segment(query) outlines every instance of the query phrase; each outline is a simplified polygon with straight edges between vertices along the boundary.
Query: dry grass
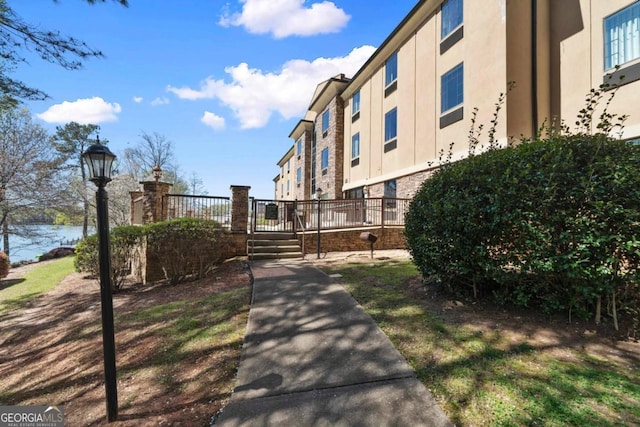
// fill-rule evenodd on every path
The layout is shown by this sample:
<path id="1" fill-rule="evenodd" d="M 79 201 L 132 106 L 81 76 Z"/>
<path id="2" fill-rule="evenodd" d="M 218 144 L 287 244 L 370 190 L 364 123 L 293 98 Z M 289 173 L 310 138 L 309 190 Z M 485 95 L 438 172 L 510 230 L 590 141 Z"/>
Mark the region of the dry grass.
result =
<path id="1" fill-rule="evenodd" d="M 119 418 L 114 426 L 152 426 L 180 424 L 191 426 L 208 425 L 211 417 L 226 403 L 232 390 L 250 303 L 250 278 L 240 262 L 230 262 L 225 264 L 209 278 L 175 286 L 161 285 L 131 288 L 114 297 Z M 106 425 L 99 287 L 95 280 L 73 273 L 65 278 L 56 288 L 41 295 L 22 307 L 0 312 L 0 405 L 64 405 L 67 425 Z"/>

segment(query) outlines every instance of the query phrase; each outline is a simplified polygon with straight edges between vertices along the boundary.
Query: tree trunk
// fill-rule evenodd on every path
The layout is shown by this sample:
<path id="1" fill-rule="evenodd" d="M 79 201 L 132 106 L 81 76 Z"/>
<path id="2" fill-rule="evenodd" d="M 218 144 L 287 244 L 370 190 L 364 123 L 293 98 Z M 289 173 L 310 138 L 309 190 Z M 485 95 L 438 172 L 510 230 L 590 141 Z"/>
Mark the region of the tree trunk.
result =
<path id="1" fill-rule="evenodd" d="M 596 324 L 600 324 L 601 320 L 601 296 L 598 296 L 597 298 L 596 307 L 595 322 Z"/>
<path id="2" fill-rule="evenodd" d="M 616 294 L 614 290 L 612 293 L 613 317 L 615 330 L 617 331 L 619 330 L 617 314 L 616 299 Z"/>
<path id="3" fill-rule="evenodd" d="M 7 255 L 5 256 L 10 257 L 10 253 L 9 234 L 8 225 L 6 221 L 7 220 L 5 220 L 2 225 L 3 245 L 3 252 Z"/>

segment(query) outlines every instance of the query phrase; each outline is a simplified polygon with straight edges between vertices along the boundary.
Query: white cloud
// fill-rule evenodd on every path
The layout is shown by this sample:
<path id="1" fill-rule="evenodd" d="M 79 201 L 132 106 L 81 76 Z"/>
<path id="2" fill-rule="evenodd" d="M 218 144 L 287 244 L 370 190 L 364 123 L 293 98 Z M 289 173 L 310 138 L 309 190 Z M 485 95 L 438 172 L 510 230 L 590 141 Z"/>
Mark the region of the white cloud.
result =
<path id="1" fill-rule="evenodd" d="M 245 63 L 225 68 L 225 72 L 231 77 L 231 83 L 209 77 L 202 82 L 199 89 L 168 87 L 168 91 L 183 99 L 193 100 L 202 99 L 217 99 L 232 110 L 244 129 L 261 127 L 266 125 L 273 112 L 277 112 L 285 119 L 304 116 L 316 86 L 323 81 L 342 72 L 347 76 L 352 76 L 376 50 L 371 46 L 363 46 L 354 49 L 345 57 L 325 58 L 318 58 L 312 61 L 300 60 L 292 60 L 285 63 L 279 73 L 266 72 L 250 67 Z"/>
<path id="2" fill-rule="evenodd" d="M 168 98 L 166 97 L 158 97 L 149 103 L 153 106 L 167 105 L 170 102 Z"/>
<path id="3" fill-rule="evenodd" d="M 135 96 L 134 95 L 133 100 L 136 103 L 141 103 L 143 101 L 143 97 Z"/>
<path id="4" fill-rule="evenodd" d="M 275 38 L 284 38 L 290 36 L 309 36 L 320 34 L 338 32 L 346 25 L 350 18 L 345 12 L 330 1 L 316 2 L 305 8 L 305 0 L 240 0 L 243 4 L 242 11 L 236 14 L 225 12 L 220 19 L 219 24 L 226 27 L 231 26 L 243 26 L 248 32 L 259 34 L 271 33 Z"/>
<path id="5" fill-rule="evenodd" d="M 121 106 L 117 103 L 109 103 L 99 97 L 81 99 L 71 102 L 65 101 L 60 104 L 56 104 L 50 107 L 45 112 L 35 115 L 39 118 L 49 123 L 65 123 L 73 121 L 83 124 L 98 124 L 104 122 L 108 122 L 117 121 L 117 115 L 122 111 Z"/>
<path id="6" fill-rule="evenodd" d="M 224 129 L 225 125 L 225 119 L 211 112 L 206 111 L 201 119 L 201 122 L 210 127 L 216 130 Z"/>

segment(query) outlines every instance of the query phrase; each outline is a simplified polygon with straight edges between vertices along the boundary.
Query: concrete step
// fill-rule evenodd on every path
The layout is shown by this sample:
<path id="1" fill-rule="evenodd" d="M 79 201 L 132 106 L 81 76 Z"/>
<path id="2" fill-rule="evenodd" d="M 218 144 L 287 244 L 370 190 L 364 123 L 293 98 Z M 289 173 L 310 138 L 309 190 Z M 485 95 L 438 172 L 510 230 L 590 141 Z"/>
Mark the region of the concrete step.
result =
<path id="1" fill-rule="evenodd" d="M 249 249 L 255 253 L 279 253 L 296 252 L 300 252 L 300 245 L 288 245 L 284 246 L 278 245 L 271 245 L 269 246 L 256 246 Z"/>
<path id="2" fill-rule="evenodd" d="M 300 244 L 293 233 L 279 232 L 260 232 L 254 234 L 248 241 L 248 251 L 250 258 L 255 260 L 262 259 L 302 258 L 303 255 L 301 251 Z"/>
<path id="3" fill-rule="evenodd" d="M 279 232 L 256 232 L 253 236 L 253 240 L 288 240 L 295 239 L 295 233 Z"/>
<path id="4" fill-rule="evenodd" d="M 303 256 L 302 252 L 298 251 L 298 252 L 273 253 L 254 253 L 252 257 L 250 253 L 250 259 L 254 260 L 277 259 L 281 259 L 288 258 L 286 259 L 297 258 L 302 258 Z"/>
<path id="5" fill-rule="evenodd" d="M 253 240 L 249 239 L 249 246 L 253 245 L 254 247 L 263 246 L 299 246 L 299 241 L 296 239 L 269 240 Z"/>

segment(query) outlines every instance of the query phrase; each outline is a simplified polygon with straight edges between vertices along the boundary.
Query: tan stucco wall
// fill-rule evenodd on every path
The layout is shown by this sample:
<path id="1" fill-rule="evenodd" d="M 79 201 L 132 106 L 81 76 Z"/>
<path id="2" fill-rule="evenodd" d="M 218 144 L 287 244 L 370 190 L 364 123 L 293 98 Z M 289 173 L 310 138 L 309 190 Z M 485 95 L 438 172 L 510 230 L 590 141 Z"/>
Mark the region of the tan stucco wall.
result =
<path id="1" fill-rule="evenodd" d="M 576 120 L 577 112 L 585 106 L 585 97 L 591 88 L 599 88 L 606 73 L 604 69 L 604 40 L 603 21 L 605 17 L 633 3 L 635 0 L 566 0 L 561 2 L 555 1 L 550 2 L 551 28 L 552 113 L 557 115 L 573 128 Z M 640 137 L 640 113 L 637 107 L 638 94 L 640 94 L 640 80 L 621 86 L 608 110 L 613 113 L 629 115 L 626 125 L 624 137 Z M 622 65 L 623 68 L 640 60 L 636 60 Z"/>
<path id="2" fill-rule="evenodd" d="M 344 143 L 349 153 L 344 162 L 344 189 L 350 189 L 426 170 L 439 159 L 441 151 L 448 152 L 451 141 L 455 143 L 453 149 L 459 157 L 468 151 L 468 135 L 473 107 L 479 107 L 477 121 L 488 127 L 499 95 L 506 90 L 507 77 L 506 60 L 506 0 L 495 0 L 484 2 L 464 2 L 464 37 L 446 52 L 440 55 L 440 12 L 428 16 L 430 5 L 425 3 L 422 22 L 413 34 L 398 44 L 398 89 L 384 98 L 384 66 L 378 68 L 371 77 L 359 86 L 361 107 L 360 119 L 354 123 L 346 119 Z M 460 63 L 464 61 L 464 119 L 440 129 L 440 77 Z M 384 153 L 384 114 L 394 107 L 398 107 L 398 141 L 396 149 Z M 351 136 L 359 131 L 361 146 L 360 165 L 351 168 L 350 156 Z M 508 134 L 504 115 L 497 125 L 497 137 L 504 140 Z M 351 99 L 345 101 L 345 117 L 351 117 Z"/>

